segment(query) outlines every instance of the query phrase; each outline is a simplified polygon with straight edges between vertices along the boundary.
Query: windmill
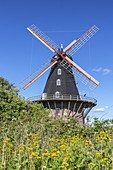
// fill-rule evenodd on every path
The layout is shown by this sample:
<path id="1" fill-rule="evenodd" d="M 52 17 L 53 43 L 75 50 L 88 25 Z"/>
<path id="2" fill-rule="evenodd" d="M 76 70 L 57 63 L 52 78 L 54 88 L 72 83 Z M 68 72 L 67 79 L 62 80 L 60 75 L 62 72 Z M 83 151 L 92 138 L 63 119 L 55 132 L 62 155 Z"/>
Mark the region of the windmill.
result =
<path id="1" fill-rule="evenodd" d="M 97 103 L 96 99 L 90 98 L 91 97 L 81 96 L 79 93 L 76 82 L 74 76 L 78 79 L 84 84 L 88 87 L 93 90 L 94 89 L 99 85 L 99 82 L 96 80 L 79 66 L 73 61 L 72 56 L 77 51 L 99 30 L 95 25 L 88 30 L 84 35 L 77 40 L 75 40 L 68 45 L 65 49 L 63 49 L 63 45 L 61 43 L 61 48 L 53 41 L 38 28 L 34 25 L 34 24 L 27 28 L 37 39 L 38 39 L 53 52 L 55 52 L 55 55 L 49 60 L 36 70 L 20 83 L 19 83 L 22 88 L 25 89 L 29 86 L 41 76 L 49 69 L 51 68 L 51 70 L 48 78 L 42 95 L 40 96 L 32 97 L 28 99 L 32 101 L 37 101 L 42 103 L 44 107 L 50 110 L 50 116 L 57 117 L 63 117 L 63 115 L 67 115 L 71 117 L 75 117 L 79 122 L 81 124 L 83 124 L 85 118 L 89 112 Z"/>

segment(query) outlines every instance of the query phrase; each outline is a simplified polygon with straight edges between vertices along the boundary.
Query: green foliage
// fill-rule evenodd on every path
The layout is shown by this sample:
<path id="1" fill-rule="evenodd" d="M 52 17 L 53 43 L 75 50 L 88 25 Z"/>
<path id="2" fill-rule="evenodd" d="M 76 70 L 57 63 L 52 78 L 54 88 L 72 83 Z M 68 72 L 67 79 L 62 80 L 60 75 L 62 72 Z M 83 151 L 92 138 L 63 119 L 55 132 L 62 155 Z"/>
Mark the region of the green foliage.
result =
<path id="1" fill-rule="evenodd" d="M 2 78 L 0 78 L 0 121 L 1 121 L 8 124 L 9 122 L 14 121 L 20 120 L 21 121 L 31 121 L 31 119 L 34 120 L 40 115 L 41 117 L 41 112 L 45 111 L 44 110 L 41 105 L 36 103 L 32 103 L 28 101 L 25 101 L 25 99 L 20 97 L 19 94 L 18 96 L 19 90 L 17 89 L 15 89 L 13 85 L 8 83 L 8 81 L 7 81 Z"/>
<path id="2" fill-rule="evenodd" d="M 86 169 L 93 170 L 99 170 L 113 169 L 113 120 L 108 120 L 101 122 L 95 117 L 93 125 L 87 125 L 81 126 L 77 125 L 77 121 L 75 119 L 67 118 L 69 120 L 66 122 L 61 119 L 52 119 L 48 117 L 48 113 L 42 106 L 42 105 L 35 102 L 31 102 L 27 101 L 23 98 L 18 95 L 19 91 L 12 85 L 11 85 L 6 81 L 2 79 L 0 86 L 0 170 L 5 169 L 9 170 L 13 169 L 20 170 L 43 170 L 41 169 L 54 170 L 58 169 L 60 170 L 65 169 L 76 170 L 74 169 L 82 170 Z"/>

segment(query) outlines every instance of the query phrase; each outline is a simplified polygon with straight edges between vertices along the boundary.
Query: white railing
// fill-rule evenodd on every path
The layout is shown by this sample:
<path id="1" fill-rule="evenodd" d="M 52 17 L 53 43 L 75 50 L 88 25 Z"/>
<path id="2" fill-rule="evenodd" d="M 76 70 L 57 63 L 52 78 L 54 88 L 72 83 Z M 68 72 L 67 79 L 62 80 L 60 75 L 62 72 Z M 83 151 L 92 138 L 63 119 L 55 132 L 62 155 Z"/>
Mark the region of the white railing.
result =
<path id="1" fill-rule="evenodd" d="M 46 100 L 72 100 L 76 101 L 74 100 L 79 101 L 86 101 L 91 102 L 97 104 L 97 100 L 93 98 L 81 95 L 76 96 L 78 95 L 59 95 L 61 96 L 50 95 L 46 97 L 42 97 L 41 95 L 39 96 L 34 96 L 27 99 L 27 100 L 32 101 L 34 101 L 43 100 L 41 101 Z"/>

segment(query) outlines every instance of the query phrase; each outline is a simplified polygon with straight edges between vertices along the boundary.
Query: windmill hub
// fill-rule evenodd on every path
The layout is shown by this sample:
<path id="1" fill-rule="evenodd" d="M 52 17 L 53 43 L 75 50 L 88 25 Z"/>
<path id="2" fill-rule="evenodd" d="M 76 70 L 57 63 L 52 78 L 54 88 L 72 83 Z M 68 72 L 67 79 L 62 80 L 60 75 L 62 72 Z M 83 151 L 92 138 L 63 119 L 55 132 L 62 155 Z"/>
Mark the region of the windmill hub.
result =
<path id="1" fill-rule="evenodd" d="M 49 69 L 51 68 L 51 70 L 48 78 L 42 95 L 38 97 L 33 98 L 29 98 L 29 100 L 38 102 L 37 101 L 42 103 L 44 107 L 50 110 L 50 116 L 61 118 L 65 115 L 72 117 L 74 117 L 78 120 L 79 124 L 83 124 L 84 123 L 84 119 L 92 108 L 93 107 L 98 103 L 95 99 L 87 97 L 88 96 L 81 96 L 79 93 L 76 81 L 74 77 L 74 76 L 80 80 L 80 81 L 91 89 L 93 89 L 99 85 L 99 82 L 96 80 L 79 66 L 74 62 L 71 56 L 85 44 L 98 30 L 98 29 L 95 25 L 88 30 L 82 37 L 77 40 L 75 40 L 71 43 L 64 49 L 63 48 L 63 44 L 61 44 L 61 48 L 53 41 L 34 25 L 31 25 L 31 26 L 27 28 L 33 35 L 41 41 L 44 45 L 48 47 L 51 51 L 56 53 L 49 61 L 45 63 L 38 69 L 20 83 L 21 84 L 23 89 L 27 88 L 30 85 L 41 76 Z"/>

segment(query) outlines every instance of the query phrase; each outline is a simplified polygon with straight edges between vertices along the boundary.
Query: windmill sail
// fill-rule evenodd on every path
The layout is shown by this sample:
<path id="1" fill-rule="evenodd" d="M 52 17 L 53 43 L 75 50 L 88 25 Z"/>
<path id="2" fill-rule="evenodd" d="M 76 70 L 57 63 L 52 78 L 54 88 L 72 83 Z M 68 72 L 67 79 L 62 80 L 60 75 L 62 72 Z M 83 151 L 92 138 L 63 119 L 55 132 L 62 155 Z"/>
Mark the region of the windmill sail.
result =
<path id="1" fill-rule="evenodd" d="M 38 28 L 33 24 L 34 25 L 29 26 L 31 27 L 26 28 L 37 38 L 45 45 L 53 52 L 60 53 L 57 51 L 59 46 L 47 36 Z"/>
<path id="2" fill-rule="evenodd" d="M 74 74 L 75 75 L 77 79 L 78 79 L 84 84 L 90 88 L 92 90 L 94 90 L 99 84 L 100 83 L 96 80 L 90 75 L 75 63 L 70 59 L 66 56 L 65 58 L 64 56 L 64 58 L 60 64 L 66 69 L 70 72 L 72 73 L 72 65 L 74 69 L 73 75 Z"/>
<path id="3" fill-rule="evenodd" d="M 52 63 L 51 60 L 49 60 L 40 67 L 35 71 L 31 74 L 25 79 L 21 82 L 18 84 L 24 89 L 25 89 L 35 81 L 42 75 L 50 68 L 58 62 L 56 61 L 60 58 L 58 56 L 57 59 L 55 59 Z"/>
<path id="4" fill-rule="evenodd" d="M 92 36 L 99 30 L 95 25 L 88 30 L 82 37 L 77 40 L 75 40 L 71 43 L 64 49 L 63 53 L 58 51 L 58 45 L 47 36 L 38 28 L 34 25 L 34 24 L 27 28 L 36 38 L 37 38 L 53 52 L 55 52 L 59 55 L 58 56 L 52 63 L 50 60 L 39 68 L 25 79 L 20 83 L 20 87 L 21 85 L 24 90 L 26 88 L 42 75 L 50 68 L 55 64 L 56 64 L 58 59 L 61 58 L 62 58 L 61 62 L 60 63 L 63 67 L 72 73 L 72 67 L 74 68 L 74 72 L 73 72 L 76 77 L 80 80 L 87 86 L 91 89 L 93 89 L 100 84 L 100 83 L 87 73 L 75 63 L 70 59 L 69 58 L 66 54 L 68 54 L 72 56 L 75 52 L 81 48 Z"/>
<path id="5" fill-rule="evenodd" d="M 72 55 L 71 56 L 77 51 L 91 38 L 99 29 L 100 28 L 98 28 L 94 25 L 95 26 L 91 27 L 92 28 L 88 30 L 82 37 L 77 40 L 75 40 L 64 49 L 63 56 L 66 52 L 68 55 Z"/>

